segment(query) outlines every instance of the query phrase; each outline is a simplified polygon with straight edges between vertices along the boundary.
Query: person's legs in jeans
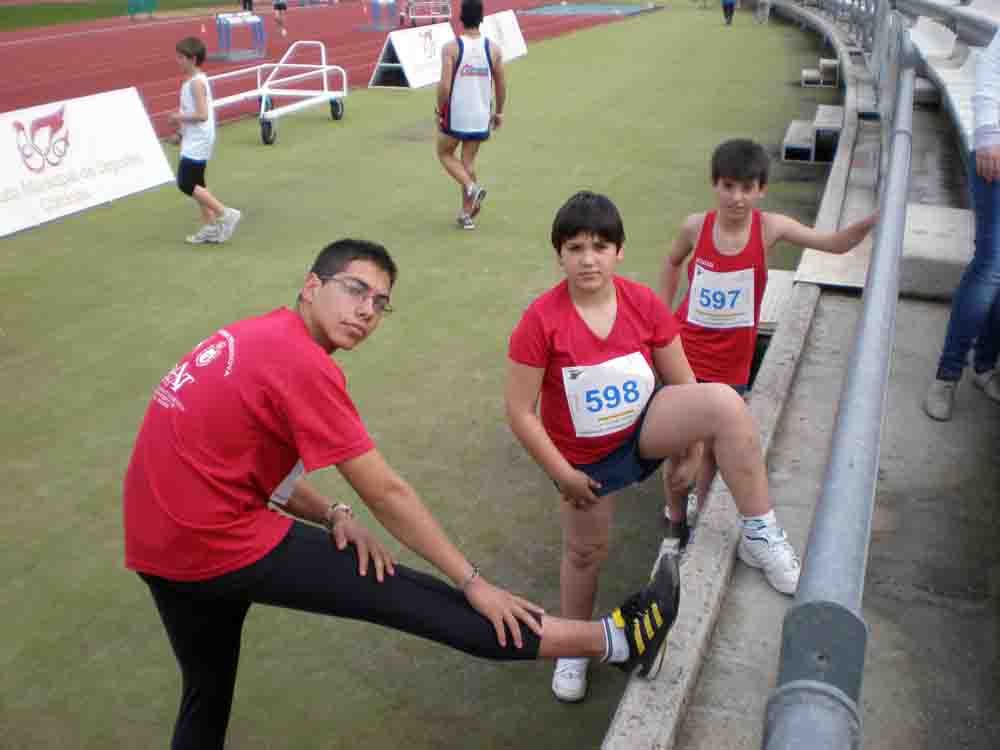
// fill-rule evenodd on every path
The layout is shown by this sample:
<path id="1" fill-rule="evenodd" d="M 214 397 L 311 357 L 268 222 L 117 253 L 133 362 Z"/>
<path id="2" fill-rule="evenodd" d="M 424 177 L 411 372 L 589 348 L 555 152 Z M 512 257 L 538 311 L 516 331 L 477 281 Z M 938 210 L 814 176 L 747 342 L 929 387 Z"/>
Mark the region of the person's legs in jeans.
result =
<path id="1" fill-rule="evenodd" d="M 1000 182 L 987 183 L 975 172 L 975 156 L 971 156 L 970 180 L 975 218 L 975 245 L 973 258 L 967 267 L 953 298 L 951 314 L 944 346 L 937 372 L 937 380 L 956 381 L 960 379 L 967 355 L 977 337 L 982 337 L 989 353 L 991 335 L 990 318 L 1000 290 Z"/>
<path id="2" fill-rule="evenodd" d="M 1000 294 L 999 292 L 992 306 L 988 319 L 981 328 L 975 343 L 973 365 L 976 373 L 980 373 L 997 368 L 998 357 L 1000 353 Z"/>

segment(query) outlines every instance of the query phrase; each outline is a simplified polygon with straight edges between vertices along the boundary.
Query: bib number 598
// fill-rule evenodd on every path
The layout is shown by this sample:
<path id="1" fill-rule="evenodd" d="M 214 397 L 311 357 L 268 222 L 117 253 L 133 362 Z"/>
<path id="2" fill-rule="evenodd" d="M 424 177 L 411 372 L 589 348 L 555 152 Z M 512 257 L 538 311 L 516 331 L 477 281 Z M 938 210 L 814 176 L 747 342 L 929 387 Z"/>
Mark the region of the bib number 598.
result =
<path id="1" fill-rule="evenodd" d="M 633 403 L 639 400 L 640 396 L 637 380 L 627 380 L 620 389 L 614 385 L 609 385 L 601 389 L 590 389 L 585 392 L 585 401 L 587 405 L 587 410 L 593 413 L 599 412 L 605 408 L 614 409 L 622 403 Z"/>

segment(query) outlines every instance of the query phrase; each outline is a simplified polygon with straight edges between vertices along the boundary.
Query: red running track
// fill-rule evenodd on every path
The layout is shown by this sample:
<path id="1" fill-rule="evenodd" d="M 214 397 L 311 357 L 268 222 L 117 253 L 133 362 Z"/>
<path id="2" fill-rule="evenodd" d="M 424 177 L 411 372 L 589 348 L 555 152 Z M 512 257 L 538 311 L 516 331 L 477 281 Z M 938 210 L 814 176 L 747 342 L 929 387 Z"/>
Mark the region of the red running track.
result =
<path id="1" fill-rule="evenodd" d="M 126 17 L 90 22 L 0 33 L 0 70 L 6 71 L 0 82 L 0 109 L 7 111 L 136 85 L 159 135 L 167 134 L 166 113 L 178 107 L 178 93 L 182 78 L 175 59 L 174 43 L 185 36 L 202 36 L 210 52 L 217 47 L 214 16 L 206 15 L 133 22 Z M 272 17 L 264 14 L 269 58 L 239 64 L 207 62 L 205 69 L 209 75 L 278 60 L 295 40 L 319 40 L 326 44 L 328 62 L 346 69 L 350 88 L 366 88 L 387 33 L 363 30 L 369 21 L 364 3 L 344 2 L 337 5 L 299 8 L 291 4 L 286 19 L 289 36 L 279 37 Z M 518 16 L 527 43 L 624 18 L 618 16 Z M 545 0 L 503 0 L 491 5 L 490 12 L 536 6 Z M 254 111 L 249 104 L 241 111 L 238 107 L 225 108 L 222 119 L 231 119 Z M 453 23 L 458 33 L 458 0 L 453 0 Z M 221 86 L 212 92 L 218 97 L 240 89 L 224 90 Z M 234 47 L 243 39 L 238 28 L 234 33 Z"/>

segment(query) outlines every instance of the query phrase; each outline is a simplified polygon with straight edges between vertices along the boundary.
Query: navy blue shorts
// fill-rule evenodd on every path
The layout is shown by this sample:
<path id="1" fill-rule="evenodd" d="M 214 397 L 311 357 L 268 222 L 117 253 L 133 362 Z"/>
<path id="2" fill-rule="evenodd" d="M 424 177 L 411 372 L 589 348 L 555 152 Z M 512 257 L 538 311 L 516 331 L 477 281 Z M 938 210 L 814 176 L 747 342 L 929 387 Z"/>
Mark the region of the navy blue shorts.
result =
<path id="1" fill-rule="evenodd" d="M 439 129 L 444 134 L 462 142 L 467 141 L 480 141 L 480 142 L 488 140 L 491 132 L 487 131 L 480 133 L 469 133 L 452 131 L 442 125 Z"/>
<path id="2" fill-rule="evenodd" d="M 207 165 L 206 161 L 194 160 L 183 156 L 179 161 L 177 175 L 177 183 L 180 190 L 186 195 L 191 196 L 196 186 L 206 187 L 205 177 L 205 173 Z"/>
<path id="3" fill-rule="evenodd" d="M 601 484 L 601 488 L 595 491 L 596 496 L 601 497 L 643 481 L 656 471 L 662 464 L 665 459 L 644 459 L 639 454 L 639 440 L 643 424 L 649 407 L 658 392 L 663 386 L 656 387 L 636 422 L 636 428 L 626 442 L 601 460 L 590 464 L 573 465 Z"/>

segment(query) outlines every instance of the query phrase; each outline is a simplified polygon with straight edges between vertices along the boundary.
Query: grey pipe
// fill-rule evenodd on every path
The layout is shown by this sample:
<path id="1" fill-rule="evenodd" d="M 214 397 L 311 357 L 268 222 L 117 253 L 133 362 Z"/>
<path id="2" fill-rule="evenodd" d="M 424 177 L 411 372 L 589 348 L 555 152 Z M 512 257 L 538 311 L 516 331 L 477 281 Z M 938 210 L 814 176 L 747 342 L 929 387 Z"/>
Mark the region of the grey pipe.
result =
<path id="1" fill-rule="evenodd" d="M 766 750 L 839 750 L 861 748 L 862 736 L 859 703 L 868 629 L 862 618 L 862 599 L 877 478 L 879 447 L 882 432 L 894 335 L 912 148 L 912 121 L 915 54 L 907 32 L 901 30 L 895 115 L 888 172 L 879 204 L 884 208 L 878 224 L 863 299 L 863 309 L 847 371 L 834 432 L 831 455 L 810 534 L 796 601 L 784 617 L 778 686 L 769 698 L 762 747 Z"/>

